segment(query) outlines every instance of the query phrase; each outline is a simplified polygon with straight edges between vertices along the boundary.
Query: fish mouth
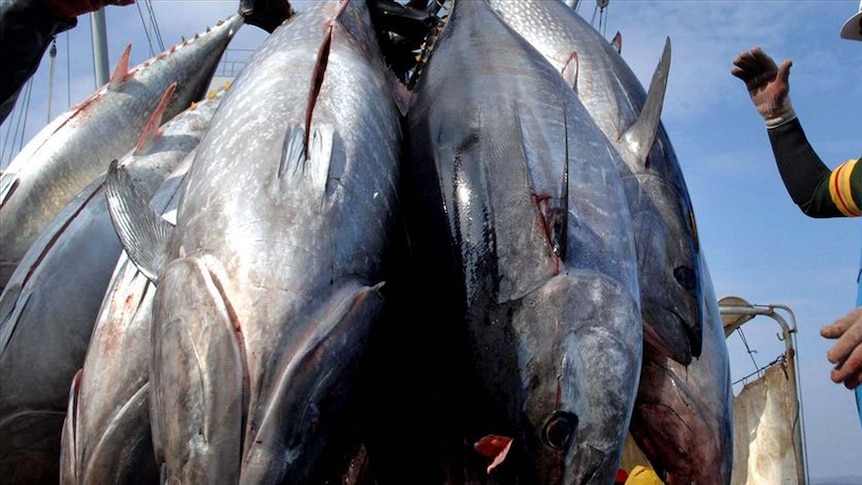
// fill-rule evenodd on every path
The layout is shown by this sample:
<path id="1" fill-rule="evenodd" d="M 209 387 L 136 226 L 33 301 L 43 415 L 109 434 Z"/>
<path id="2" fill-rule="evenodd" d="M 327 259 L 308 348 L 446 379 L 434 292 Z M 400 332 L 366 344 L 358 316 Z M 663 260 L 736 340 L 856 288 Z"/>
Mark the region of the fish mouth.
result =
<path id="1" fill-rule="evenodd" d="M 646 343 L 661 354 L 685 366 L 690 364 L 695 354 L 695 342 L 700 342 L 695 337 L 693 331 L 687 324 L 687 320 L 680 315 L 675 309 L 660 308 L 647 306 L 643 312 L 644 330 L 644 338 Z M 647 315 L 659 315 L 659 318 L 651 318 Z M 701 354 L 698 347 L 697 355 Z M 684 330 L 680 333 L 678 329 Z"/>

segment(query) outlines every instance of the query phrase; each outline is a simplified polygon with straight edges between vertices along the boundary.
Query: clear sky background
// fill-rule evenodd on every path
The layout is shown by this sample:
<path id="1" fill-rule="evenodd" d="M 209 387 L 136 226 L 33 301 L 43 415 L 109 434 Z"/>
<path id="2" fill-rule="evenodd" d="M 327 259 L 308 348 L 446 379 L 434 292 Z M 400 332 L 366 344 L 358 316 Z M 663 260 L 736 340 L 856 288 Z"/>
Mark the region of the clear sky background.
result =
<path id="1" fill-rule="evenodd" d="M 841 39 L 838 33 L 844 21 L 859 9 L 859 1 L 611 0 L 603 16 L 596 15 L 594 25 L 610 39 L 617 30 L 623 37 L 622 54 L 646 88 L 661 54 L 665 38 L 670 36 L 673 50 L 669 83 L 662 119 L 680 162 L 694 206 L 701 239 L 718 297 L 736 295 L 758 305 L 783 304 L 793 309 L 799 327 L 797 346 L 810 477 L 862 476 L 862 428 L 855 414 L 853 393 L 829 381 L 830 366 L 824 357 L 831 343 L 818 336 L 820 327 L 847 313 L 854 306 L 856 273 L 862 244 L 862 219 L 807 219 L 791 201 L 780 180 L 762 120 L 753 107 L 742 83 L 730 74 L 733 57 L 741 51 L 759 44 L 778 61 L 791 58 L 791 99 L 814 148 L 830 168 L 862 152 L 862 42 Z M 106 8 L 111 71 L 127 43 L 132 43 L 132 67 L 161 51 L 150 19 L 155 18 L 165 48 L 236 12 L 239 1 L 139 0 L 136 5 Z M 52 95 L 52 118 L 94 92 L 89 16 L 84 15 L 75 29 L 58 36 Z M 26 129 L 18 110 L 0 128 L 0 167 L 8 165 L 11 155 L 46 123 L 50 71 L 47 53 L 33 81 L 31 98 L 26 110 Z M 761 316 L 743 327 L 750 357 L 739 335 L 728 339 L 734 381 L 754 371 L 752 359 L 761 366 L 774 360 L 785 347 L 777 338 L 780 328 L 771 320 Z M 263 41 L 266 33 L 252 26 L 243 27 L 233 41 L 231 49 L 254 49 Z M 583 0 L 578 12 L 588 20 L 593 20 L 595 1 Z M 244 58 L 245 52 L 228 53 L 233 58 Z M 152 48 L 143 27 L 149 28 Z M 18 108 L 25 106 L 23 94 Z"/>

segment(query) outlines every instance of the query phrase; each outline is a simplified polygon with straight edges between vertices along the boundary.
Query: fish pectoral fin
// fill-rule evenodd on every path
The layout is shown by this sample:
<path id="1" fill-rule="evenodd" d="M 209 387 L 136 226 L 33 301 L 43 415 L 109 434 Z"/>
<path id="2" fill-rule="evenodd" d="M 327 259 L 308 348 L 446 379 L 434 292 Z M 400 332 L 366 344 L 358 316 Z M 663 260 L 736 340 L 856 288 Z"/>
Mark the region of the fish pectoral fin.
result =
<path id="1" fill-rule="evenodd" d="M 78 405 L 82 374 L 82 369 L 79 369 L 73 377 L 68 400 L 67 412 L 63 427 L 61 440 L 60 463 L 60 483 L 80 483 L 78 465 L 81 461 L 78 455 L 79 448 L 78 439 Z"/>
<path id="2" fill-rule="evenodd" d="M 110 164 L 105 183 L 108 207 L 114 227 L 126 252 L 139 271 L 155 284 L 159 275 L 169 259 L 168 248 L 174 227 L 153 210 L 144 196 L 138 191 L 125 167 L 119 167 L 116 158 Z"/>
<path id="3" fill-rule="evenodd" d="M 313 194 L 320 194 L 321 198 L 326 195 L 327 184 L 331 175 L 334 135 L 335 131 L 333 125 L 322 123 L 314 124 L 310 136 L 307 140 L 305 131 L 299 123 L 292 123 L 288 128 L 285 136 L 282 151 L 282 156 L 278 171 L 279 191 L 296 190 L 297 186 L 308 187 Z"/>
<path id="4" fill-rule="evenodd" d="M 577 52 L 572 52 L 568 60 L 564 66 L 561 73 L 567 84 L 577 93 L 577 82 L 579 66 L 579 61 Z"/>
<path id="5" fill-rule="evenodd" d="M 636 121 L 623 133 L 621 137 L 636 155 L 636 159 L 642 164 L 643 169 L 646 165 L 647 157 L 652 147 L 659 129 L 661 113 L 667 86 L 671 56 L 671 47 L 670 38 L 667 37 L 662 56 L 653 75 L 645 103 Z"/>

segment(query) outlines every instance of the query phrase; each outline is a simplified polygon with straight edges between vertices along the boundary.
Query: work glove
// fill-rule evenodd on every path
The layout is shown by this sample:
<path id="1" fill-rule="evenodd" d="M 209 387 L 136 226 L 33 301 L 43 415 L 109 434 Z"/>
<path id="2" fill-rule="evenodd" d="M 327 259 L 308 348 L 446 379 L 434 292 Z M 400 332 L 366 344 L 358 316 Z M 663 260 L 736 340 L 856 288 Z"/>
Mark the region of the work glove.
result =
<path id="1" fill-rule="evenodd" d="M 837 339 L 837 343 L 827 352 L 827 359 L 836 366 L 831 372 L 831 379 L 836 383 L 842 383 L 849 389 L 853 389 L 862 383 L 862 307 L 857 307 L 844 317 L 838 319 L 831 325 L 821 328 L 821 336 L 830 339 Z"/>
<path id="2" fill-rule="evenodd" d="M 243 18 L 245 23 L 251 25 L 258 27 L 269 33 L 271 33 L 285 21 L 295 13 L 295 12 L 288 0 L 240 0 L 238 12 Z"/>
<path id="3" fill-rule="evenodd" d="M 54 15 L 59 18 L 69 18 L 98 10 L 107 5 L 114 5 L 123 6 L 133 4 L 135 0 L 41 0 L 45 7 Z"/>
<path id="4" fill-rule="evenodd" d="M 789 95 L 789 74 L 792 61 L 784 60 L 778 67 L 773 59 L 762 51 L 759 46 L 741 53 L 733 60 L 734 67 L 730 73 L 745 83 L 752 101 L 760 115 L 764 118 L 767 128 L 774 128 L 795 119 L 796 115 L 792 107 Z"/>

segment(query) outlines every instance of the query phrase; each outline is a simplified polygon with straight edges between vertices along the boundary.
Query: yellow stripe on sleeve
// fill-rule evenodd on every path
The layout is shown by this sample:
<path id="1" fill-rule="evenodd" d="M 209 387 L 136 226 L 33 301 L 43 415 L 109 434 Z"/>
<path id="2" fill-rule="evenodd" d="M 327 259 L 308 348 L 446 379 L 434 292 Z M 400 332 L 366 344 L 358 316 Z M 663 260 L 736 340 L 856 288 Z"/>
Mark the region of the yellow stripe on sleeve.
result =
<path id="1" fill-rule="evenodd" d="M 840 212 L 845 216 L 849 217 L 862 215 L 862 211 L 857 205 L 853 197 L 851 183 L 851 175 L 858 161 L 855 159 L 850 159 L 839 166 L 830 174 L 829 187 L 830 195 L 833 202 Z"/>

